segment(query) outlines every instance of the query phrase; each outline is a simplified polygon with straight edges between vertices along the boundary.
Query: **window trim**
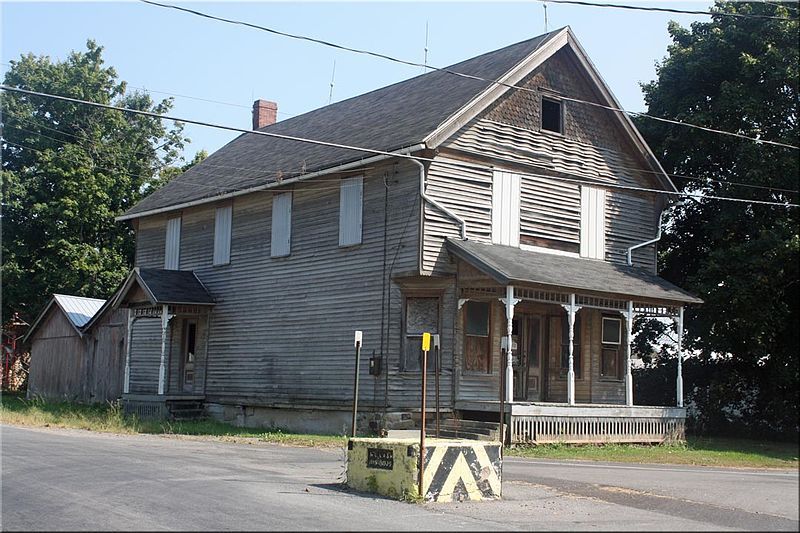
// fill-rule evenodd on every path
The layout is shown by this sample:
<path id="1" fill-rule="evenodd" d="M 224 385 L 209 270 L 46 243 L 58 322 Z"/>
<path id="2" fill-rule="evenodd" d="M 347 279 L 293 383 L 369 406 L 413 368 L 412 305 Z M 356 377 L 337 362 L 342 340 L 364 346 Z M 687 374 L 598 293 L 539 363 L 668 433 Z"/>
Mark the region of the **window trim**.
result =
<path id="1" fill-rule="evenodd" d="M 461 313 L 462 335 L 462 348 L 461 352 L 462 368 L 462 374 L 472 376 L 485 376 L 495 374 L 494 366 L 493 347 L 494 336 L 493 333 L 493 301 L 487 301 L 476 299 L 472 300 L 467 300 L 462 307 Z M 488 326 L 487 343 L 487 368 L 484 370 L 467 369 L 467 352 L 467 336 L 485 338 L 481 336 L 468 335 L 467 330 L 467 307 L 471 303 L 484 303 L 488 305 Z M 500 371 L 505 371 L 501 368 Z"/>
<path id="2" fill-rule="evenodd" d="M 403 291 L 402 303 L 401 330 L 400 359 L 398 365 L 400 373 L 410 375 L 420 375 L 422 370 L 421 368 L 417 370 L 410 370 L 405 368 L 405 352 L 409 336 L 421 338 L 422 334 L 407 334 L 407 300 L 410 298 L 435 298 L 438 300 L 437 311 L 437 333 L 440 337 L 440 358 L 443 350 L 441 329 L 442 331 L 442 315 L 444 294 L 444 290 L 410 290 L 408 291 Z M 429 357 L 433 355 L 433 347 L 430 348 Z M 427 362 L 430 366 L 431 361 Z"/>

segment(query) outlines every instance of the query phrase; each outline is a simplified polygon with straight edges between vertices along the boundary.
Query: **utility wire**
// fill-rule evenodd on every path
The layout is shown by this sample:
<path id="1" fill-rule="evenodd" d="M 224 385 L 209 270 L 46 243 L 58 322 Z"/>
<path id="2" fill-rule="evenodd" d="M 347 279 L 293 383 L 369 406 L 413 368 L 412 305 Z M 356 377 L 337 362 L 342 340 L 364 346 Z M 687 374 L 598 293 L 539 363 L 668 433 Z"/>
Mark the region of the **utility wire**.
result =
<path id="1" fill-rule="evenodd" d="M 157 118 L 240 132 L 248 134 L 265 136 L 356 151 L 362 153 L 366 153 L 419 161 L 434 162 L 436 159 L 395 152 L 391 152 L 293 136 L 279 134 L 258 130 L 250 130 L 195 120 L 163 115 L 147 111 L 126 108 L 82 100 L 74 98 L 32 91 L 4 85 L 0 85 L 0 89 L 13 92 L 72 102 L 107 109 Z M 795 204 L 783 202 L 774 202 L 731 197 L 714 196 L 623 185 L 600 182 L 604 187 L 645 192 L 683 197 L 712 199 L 755 204 L 789 207 L 800 207 L 800 204 Z M 587 179 L 583 177 L 577 178 L 539 174 L 523 173 L 525 175 L 568 182 L 597 184 L 596 180 Z M 473 168 L 486 168 L 480 165 L 457 162 L 459 166 Z M 516 164 L 520 162 L 502 158 L 494 158 Z M 237 188 L 232 188 L 228 192 L 235 192 Z M 301 172 L 298 176 L 302 176 L 306 172 Z M 241 192 L 248 189 L 240 188 Z"/>
<path id="2" fill-rule="evenodd" d="M 769 15 L 734 13 L 719 11 L 688 10 L 660 7 L 652 7 L 629 5 L 590 2 L 578 0 L 535 0 L 542 3 L 547 2 L 561 4 L 619 9 L 656 12 L 665 12 L 669 13 L 714 16 L 746 19 L 750 18 L 755 19 L 759 19 L 789 21 L 798 21 L 794 18 L 782 17 Z"/>
<path id="3" fill-rule="evenodd" d="M 681 174 L 665 173 L 671 178 L 676 178 L 704 183 L 711 182 L 726 185 L 793 194 L 799 194 L 800 190 L 744 183 L 708 177 L 700 177 Z M 263 168 L 247 167 L 237 167 L 230 165 L 216 165 L 204 160 L 202 164 L 206 167 L 221 168 L 240 171 L 260 173 L 269 172 L 262 176 L 267 177 L 270 172 L 277 173 L 280 169 L 267 170 Z M 12 112 L 18 120 L 22 120 L 43 129 L 71 137 L 79 141 L 85 140 L 82 137 L 62 130 L 46 126 L 28 117 L 24 117 Z M 33 131 L 18 127 L 5 125 L 5 127 L 44 137 L 66 145 L 66 141 L 45 135 L 40 132 Z M 641 168 L 618 165 L 616 168 L 633 172 L 662 175 L 662 172 Z M 151 154 L 139 151 L 133 153 L 149 157 Z M 170 165 L 164 165 L 159 168 L 164 168 Z"/>
<path id="4" fill-rule="evenodd" d="M 538 90 L 522 86 L 506 83 L 499 80 L 493 80 L 474 75 L 458 72 L 448 68 L 437 67 L 425 64 L 398 58 L 384 54 L 367 50 L 354 48 L 311 37 L 281 31 L 240 20 L 230 19 L 179 6 L 161 3 L 151 0 L 138 0 L 144 3 L 167 9 L 172 9 L 192 14 L 197 16 L 230 24 L 243 26 L 281 36 L 314 43 L 349 52 L 375 57 L 405 65 L 443 72 L 459 77 L 476 80 L 538 94 Z M 601 107 L 621 113 L 625 113 L 683 126 L 700 129 L 704 131 L 746 139 L 756 142 L 800 150 L 800 147 L 784 143 L 751 137 L 736 133 L 719 130 L 686 122 L 658 117 L 640 112 L 632 112 L 616 107 L 609 106 L 579 99 L 571 98 L 570 101 Z M 543 39 L 536 48 L 543 43 Z"/>

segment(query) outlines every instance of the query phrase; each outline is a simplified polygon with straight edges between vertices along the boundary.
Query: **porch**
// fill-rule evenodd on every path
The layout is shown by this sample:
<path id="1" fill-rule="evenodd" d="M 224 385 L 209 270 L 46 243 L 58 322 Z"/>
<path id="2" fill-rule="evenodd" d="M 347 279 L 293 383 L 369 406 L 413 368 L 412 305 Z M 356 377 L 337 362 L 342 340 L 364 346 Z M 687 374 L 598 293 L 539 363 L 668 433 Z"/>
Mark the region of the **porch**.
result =
<path id="1" fill-rule="evenodd" d="M 503 405 L 506 424 L 505 441 L 511 444 L 588 443 L 660 443 L 680 441 L 685 438 L 685 409 L 677 407 L 629 406 L 606 404 L 583 404 L 573 405 L 562 403 L 528 402 L 514 402 Z M 456 403 L 456 407 L 463 415 L 480 413 L 499 420 L 500 401 L 463 401 Z"/>
<path id="2" fill-rule="evenodd" d="M 683 305 L 702 301 L 644 270 L 609 263 L 504 246 L 448 240 L 448 249 L 456 259 L 458 306 L 456 318 L 457 340 L 455 351 L 457 378 L 454 407 L 464 419 L 498 422 L 503 411 L 505 441 L 511 443 L 534 443 L 667 442 L 684 439 L 684 424 L 682 360 Z M 636 406 L 633 398 L 632 356 L 633 324 L 636 317 L 676 322 L 678 361 L 675 383 L 675 407 Z"/>

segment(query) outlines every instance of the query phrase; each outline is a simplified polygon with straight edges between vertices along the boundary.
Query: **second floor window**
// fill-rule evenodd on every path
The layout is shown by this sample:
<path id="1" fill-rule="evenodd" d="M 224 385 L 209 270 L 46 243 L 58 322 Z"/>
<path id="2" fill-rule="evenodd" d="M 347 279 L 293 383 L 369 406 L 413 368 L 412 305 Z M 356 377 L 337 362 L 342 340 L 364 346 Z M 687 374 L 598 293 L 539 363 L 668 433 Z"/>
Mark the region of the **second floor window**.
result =
<path id="1" fill-rule="evenodd" d="M 562 102 L 557 99 L 542 97 L 541 129 L 558 133 L 563 133 Z"/>
<path id="2" fill-rule="evenodd" d="M 277 193 L 273 196 L 272 205 L 271 246 L 271 257 L 289 256 L 291 248 L 291 222 L 292 200 L 292 192 Z"/>
<path id="3" fill-rule="evenodd" d="M 231 234 L 232 228 L 232 206 L 228 206 L 217 208 L 215 214 L 215 225 L 214 242 L 213 265 L 223 265 L 230 263 Z"/>
<path id="4" fill-rule="evenodd" d="M 164 268 L 168 270 L 179 270 L 180 266 L 180 245 L 181 223 L 181 217 L 174 217 L 167 220 L 166 230 L 164 264 Z"/>
<path id="5" fill-rule="evenodd" d="M 595 187 L 581 186 L 581 213 L 580 236 L 580 256 L 592 259 L 605 259 L 605 212 L 606 194 L 605 190 Z"/>
<path id="6" fill-rule="evenodd" d="M 519 246 L 520 226 L 520 198 L 521 176 L 510 172 L 495 171 L 493 175 L 492 190 L 492 243 L 511 246 Z"/>
<path id="7" fill-rule="evenodd" d="M 360 244 L 362 240 L 363 184 L 363 177 L 354 177 L 341 180 L 340 187 L 340 206 L 339 229 L 339 246 L 347 246 Z"/>

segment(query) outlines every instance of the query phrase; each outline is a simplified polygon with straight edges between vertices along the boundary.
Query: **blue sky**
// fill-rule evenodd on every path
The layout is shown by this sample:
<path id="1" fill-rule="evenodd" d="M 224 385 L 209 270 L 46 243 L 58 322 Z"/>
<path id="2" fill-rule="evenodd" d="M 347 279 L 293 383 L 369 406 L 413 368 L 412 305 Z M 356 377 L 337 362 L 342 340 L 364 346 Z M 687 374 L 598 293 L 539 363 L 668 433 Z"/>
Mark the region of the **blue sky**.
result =
<path id="1" fill-rule="evenodd" d="M 228 105 L 175 96 L 173 115 L 240 127 L 251 127 L 250 109 L 254 99 L 263 98 L 279 102 L 279 120 L 328 104 L 331 79 L 335 61 L 334 102 L 420 74 L 421 69 L 298 41 L 239 26 L 235 26 L 137 2 L 4 2 L 0 3 L 2 73 L 8 69 L 7 62 L 27 52 L 62 59 L 73 49 L 83 50 L 89 37 L 105 47 L 105 59 L 130 86 L 149 89 L 157 99 L 169 96 L 158 91 L 236 104 Z M 302 34 L 413 61 L 422 61 L 428 24 L 428 64 L 442 67 L 544 33 L 544 6 L 535 1 L 503 3 L 497 2 L 321 2 L 193 2 L 180 5 L 228 18 L 239 19 L 291 33 Z M 695 20 L 708 21 L 709 17 L 549 4 L 547 8 L 549 30 L 569 25 L 625 109 L 644 110 L 639 83 L 655 78 L 655 63 L 666 55 L 669 19 L 687 26 Z M 201 147 L 212 152 L 235 137 L 235 133 L 188 125 L 185 131 L 192 141 L 185 151 L 187 160 Z M 712 2 L 639 2 L 640 5 L 666 5 L 678 9 L 707 10 Z"/>

